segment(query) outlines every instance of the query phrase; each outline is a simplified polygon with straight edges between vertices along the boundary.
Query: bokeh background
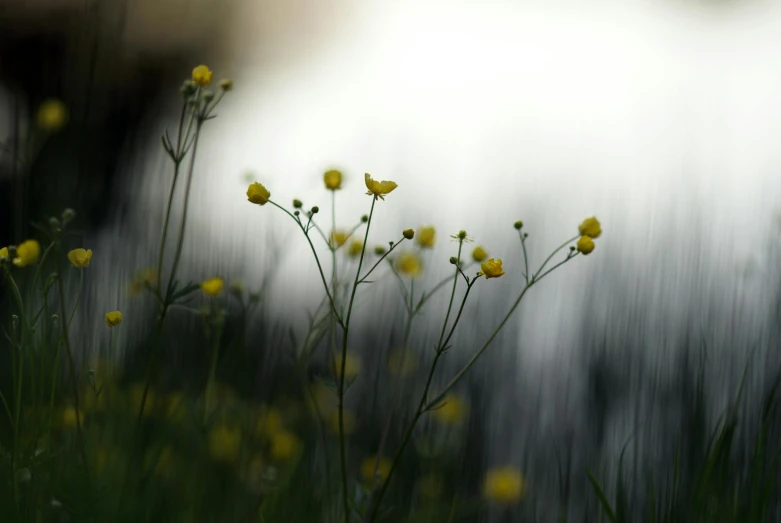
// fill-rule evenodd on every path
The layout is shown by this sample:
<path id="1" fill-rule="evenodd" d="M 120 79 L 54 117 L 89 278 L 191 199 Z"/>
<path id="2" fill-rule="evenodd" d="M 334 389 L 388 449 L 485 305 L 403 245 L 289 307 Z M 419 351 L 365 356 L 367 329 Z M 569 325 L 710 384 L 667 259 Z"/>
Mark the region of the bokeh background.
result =
<path id="1" fill-rule="evenodd" d="M 140 268 L 153 265 L 172 170 L 159 143 L 162 131 L 175 125 L 180 101 L 178 89 L 195 64 L 204 63 L 236 84 L 204 131 L 194 183 L 183 273 L 194 281 L 217 275 L 263 293 L 262 309 L 247 327 L 254 363 L 242 369 L 245 393 L 269 399 L 286 387 L 281 369 L 288 365 L 278 332 L 302 334 L 323 290 L 305 239 L 283 213 L 246 202 L 246 184 L 260 180 L 280 203 L 297 198 L 330 212 L 330 201 L 322 186 L 322 173 L 335 167 L 345 174 L 344 189 L 337 194 L 336 224 L 347 229 L 370 209 L 362 181 L 365 171 L 399 186 L 375 211 L 369 241 L 383 245 L 409 227 L 436 226 L 438 242 L 426 256 L 424 282 L 433 283 L 448 274 L 455 245 L 448 237 L 462 229 L 506 264 L 507 277 L 478 284 L 457 338 L 434 383 L 445 384 L 489 334 L 520 291 L 522 254 L 512 223 L 522 218 L 532 265 L 536 266 L 588 216 L 597 215 L 605 229 L 594 253 L 566 266 L 529 292 L 510 323 L 459 390 L 470 403 L 458 489 L 475 490 L 486 467 L 509 462 L 522 468 L 539 504 L 541 521 L 555 521 L 564 490 L 570 514 L 585 522 L 599 505 L 585 470 L 600 477 L 613 497 L 620 452 L 633 480 L 627 497 L 636 514 L 648 514 L 650 481 L 662 482 L 681 445 L 689 445 L 682 468 L 696 469 L 698 451 L 736 396 L 745 371 L 741 425 L 730 460 L 737 478 L 748 472 L 758 413 L 779 372 L 779 201 L 781 153 L 781 2 L 773 0 L 471 1 L 358 1 L 54 0 L 31 2 L 3 1 L 0 22 L 0 245 L 17 243 L 33 232 L 28 223 L 75 208 L 86 246 L 95 250 L 83 309 L 75 323 L 81 358 L 110 357 L 132 371 L 154 317 L 152 305 L 132 294 L 129 283 Z M 375 452 L 385 417 L 377 406 L 394 382 L 381 371 L 400 336 L 396 322 L 402 308 L 394 279 L 387 273 L 360 297 L 353 350 L 361 357 L 362 369 L 349 401 L 360 419 L 365 453 Z M 13 155 L 41 100 L 60 97 L 70 109 L 70 123 L 59 133 L 39 139 L 30 172 L 20 171 Z M 180 317 L 168 348 L 168 381 L 199 382 L 199 331 L 196 321 Z M 424 363 L 442 320 L 446 296 L 440 296 L 413 330 L 411 348 Z M 114 308 L 127 312 L 118 346 L 111 349 L 101 315 Z M 498 521 L 507 514 L 489 512 L 479 517 Z M 428 422 L 420 430 L 421 442 L 430 436 Z M 781 518 L 777 503 L 767 522 Z M 566 454 L 566 475 L 556 464 Z M 226 365 L 224 379 L 240 370 Z"/>

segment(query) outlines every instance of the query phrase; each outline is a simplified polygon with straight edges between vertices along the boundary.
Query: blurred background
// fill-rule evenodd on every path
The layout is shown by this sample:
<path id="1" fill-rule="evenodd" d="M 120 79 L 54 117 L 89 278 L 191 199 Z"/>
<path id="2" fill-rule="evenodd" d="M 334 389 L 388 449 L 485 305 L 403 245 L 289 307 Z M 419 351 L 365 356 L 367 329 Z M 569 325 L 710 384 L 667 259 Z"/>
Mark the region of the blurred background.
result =
<path id="1" fill-rule="evenodd" d="M 75 331 L 84 361 L 109 356 L 132 370 L 154 320 L 154 304 L 133 294 L 130 283 L 139 270 L 153 265 L 173 169 L 160 144 L 160 133 L 175 126 L 181 100 L 178 88 L 201 62 L 235 84 L 204 129 L 194 181 L 182 272 L 195 281 L 217 275 L 264 295 L 258 316 L 245 327 L 254 364 L 223 367 L 224 379 L 242 370 L 242 393 L 269 399 L 284 389 L 286 359 L 279 332 L 302 337 L 322 295 L 320 278 L 305 239 L 284 213 L 246 202 L 246 186 L 259 180 L 282 206 L 297 198 L 323 209 L 322 227 L 330 229 L 330 197 L 321 185 L 324 171 L 339 168 L 346 178 L 335 207 L 336 226 L 348 229 L 370 210 L 363 174 L 397 182 L 399 187 L 376 207 L 369 238 L 372 245 L 399 239 L 403 228 L 434 225 L 438 241 L 424 256 L 424 288 L 447 276 L 457 246 L 448 238 L 462 229 L 505 264 L 506 277 L 477 284 L 452 349 L 434 380 L 442 387 L 469 358 L 521 292 L 523 254 L 512 223 L 523 219 L 531 265 L 537 266 L 589 216 L 598 216 L 604 231 L 593 254 L 568 264 L 530 291 L 501 335 L 458 390 L 470 403 L 453 492 L 478 490 L 483 469 L 506 462 L 522 468 L 539 507 L 539 521 L 554 521 L 569 510 L 575 521 L 594 521 L 599 503 L 585 472 L 599 476 L 610 499 L 618 494 L 620 455 L 630 486 L 625 494 L 631 514 L 643 514 L 672 487 L 672 462 L 692 494 L 709 451 L 707 441 L 740 391 L 741 424 L 724 466 L 734 480 L 723 495 L 747 496 L 752 488 L 752 451 L 761 423 L 780 421 L 763 409 L 779 375 L 779 281 L 781 122 L 781 2 L 774 0 L 415 1 L 139 0 L 3 0 L 0 10 L 0 245 L 16 244 L 35 233 L 30 224 L 75 208 L 84 246 L 96 251 Z M 357 452 L 376 452 L 383 426 L 382 402 L 394 381 L 381 372 L 401 336 L 402 302 L 388 270 L 361 297 L 352 347 L 363 363 L 349 403 L 362 421 Z M 203 338 L 196 321 L 174 317 L 165 380 L 199 382 L 202 369 L 187 359 Z M 410 348 L 425 367 L 447 306 L 443 292 L 414 327 Z M 53 97 L 68 107 L 68 124 L 55 133 L 31 132 L 37 108 Z M 127 316 L 117 348 L 111 348 L 101 317 L 116 308 Z M 530 507 L 510 513 L 489 511 L 479 521 L 508 521 Z M 781 521 L 781 504 L 775 503 L 757 521 Z M 437 432 L 426 422 L 418 435 L 422 443 Z M 395 495 L 405 500 L 414 494 L 411 486 Z M 403 388 L 412 397 L 419 384 Z"/>

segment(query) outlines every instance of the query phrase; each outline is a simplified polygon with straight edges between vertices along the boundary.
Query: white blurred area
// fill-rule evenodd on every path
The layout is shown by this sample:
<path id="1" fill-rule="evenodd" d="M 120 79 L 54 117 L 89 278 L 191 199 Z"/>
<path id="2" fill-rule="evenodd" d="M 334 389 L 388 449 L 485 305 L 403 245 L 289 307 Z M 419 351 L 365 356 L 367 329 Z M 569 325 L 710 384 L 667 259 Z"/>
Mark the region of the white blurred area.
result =
<path id="1" fill-rule="evenodd" d="M 559 243 L 576 234 L 581 219 L 596 214 L 605 229 L 593 255 L 571 262 L 531 293 L 516 317 L 525 326 L 522 346 L 542 354 L 567 344 L 574 332 L 566 326 L 586 304 L 608 315 L 620 312 L 607 294 L 583 303 L 588 279 L 627 281 L 628 291 L 657 304 L 661 323 L 678 318 L 689 305 L 722 296 L 755 303 L 763 284 L 752 287 L 737 275 L 752 257 L 764 271 L 763 246 L 773 237 L 781 177 L 781 1 L 702 2 L 621 0 L 575 2 L 521 1 L 248 1 L 231 3 L 230 21 L 209 62 L 217 77 L 231 76 L 236 86 L 219 107 L 219 117 L 206 125 L 197 168 L 186 257 L 193 278 L 224 274 L 257 286 L 266 268 L 269 230 L 280 239 L 285 255 L 273 282 L 279 314 L 305 316 L 298 306 L 315 307 L 323 293 L 305 239 L 290 219 L 269 205 L 260 208 L 246 201 L 247 171 L 270 190 L 274 200 L 288 207 L 294 197 L 322 208 L 318 223 L 329 230 L 330 202 L 322 183 L 322 172 L 337 167 L 347 175 L 343 190 L 338 193 L 337 226 L 348 227 L 370 208 L 362 175 L 397 181 L 399 187 L 376 207 L 370 235 L 371 245 L 398 239 L 403 228 L 435 224 L 439 240 L 432 258 L 443 274 L 455 247 L 446 236 L 464 228 L 493 255 L 505 260 L 507 277 L 480 283 L 482 297 L 501 296 L 500 303 L 520 288 L 520 246 L 511 223 L 524 220 L 534 267 Z M 162 211 L 171 168 L 159 151 L 146 165 L 136 208 L 144 237 L 155 237 Z M 159 127 L 174 126 L 176 86 L 172 86 L 172 108 Z M 149 147 L 160 151 L 156 136 Z"/>

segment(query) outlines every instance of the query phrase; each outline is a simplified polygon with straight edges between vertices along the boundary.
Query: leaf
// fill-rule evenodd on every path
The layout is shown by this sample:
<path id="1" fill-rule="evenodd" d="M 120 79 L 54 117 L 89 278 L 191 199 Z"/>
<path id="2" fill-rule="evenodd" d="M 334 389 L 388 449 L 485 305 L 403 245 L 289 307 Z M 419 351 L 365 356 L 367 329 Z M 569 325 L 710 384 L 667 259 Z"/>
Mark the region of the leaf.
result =
<path id="1" fill-rule="evenodd" d="M 613 523 L 617 523 L 617 519 L 597 479 L 593 475 L 590 471 L 587 471 L 587 475 L 590 482 L 604 510 L 607 515 L 609 520 Z"/>
<path id="2" fill-rule="evenodd" d="M 200 284 L 193 282 L 191 282 L 183 288 L 177 292 L 174 292 L 172 296 L 172 301 L 175 302 L 179 299 L 185 297 L 194 292 L 200 289 Z M 175 282 L 174 287 L 176 286 L 178 282 Z"/>

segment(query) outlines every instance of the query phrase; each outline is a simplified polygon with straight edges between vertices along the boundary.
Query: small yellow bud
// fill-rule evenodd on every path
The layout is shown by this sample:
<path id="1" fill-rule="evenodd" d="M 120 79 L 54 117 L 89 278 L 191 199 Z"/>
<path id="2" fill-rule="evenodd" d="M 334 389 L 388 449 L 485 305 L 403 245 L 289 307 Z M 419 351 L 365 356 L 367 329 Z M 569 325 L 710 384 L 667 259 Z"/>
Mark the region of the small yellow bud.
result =
<path id="1" fill-rule="evenodd" d="M 74 267 L 81 268 L 88 267 L 90 263 L 92 256 L 92 250 L 86 250 L 82 248 L 78 248 L 68 252 L 67 256 L 69 260 Z"/>
<path id="2" fill-rule="evenodd" d="M 5 259 L 6 261 L 9 257 L 8 247 L 4 247 L 2 248 L 0 248 L 0 260 L 1 260 Z"/>
<path id="3" fill-rule="evenodd" d="M 581 254 L 587 255 L 591 253 L 594 249 L 595 245 L 591 237 L 587 236 L 582 236 L 577 243 L 577 249 Z"/>
<path id="4" fill-rule="evenodd" d="M 472 256 L 473 260 L 477 262 L 481 262 L 485 260 L 488 256 L 488 254 L 482 246 L 478 246 L 473 249 Z"/>
<path id="5" fill-rule="evenodd" d="M 223 91 L 227 92 L 233 89 L 233 81 L 229 79 L 224 79 L 220 81 L 220 87 Z"/>
<path id="6" fill-rule="evenodd" d="M 360 255 L 363 250 L 363 242 L 359 241 L 360 240 L 355 240 L 349 245 L 348 250 L 348 255 L 351 257 L 356 257 Z"/>
<path id="7" fill-rule="evenodd" d="M 330 170 L 324 173 L 324 181 L 325 185 L 328 190 L 337 190 L 341 189 L 342 179 L 342 173 L 337 170 Z"/>
<path id="8" fill-rule="evenodd" d="M 434 246 L 435 240 L 435 228 L 432 226 L 424 226 L 419 229 L 417 237 L 417 241 L 418 245 L 424 248 L 430 248 Z"/>
<path id="9" fill-rule="evenodd" d="M 201 283 L 201 288 L 204 293 L 208 296 L 213 297 L 218 296 L 222 292 L 224 285 L 224 281 L 220 277 L 216 277 L 206 280 Z"/>
<path id="10" fill-rule="evenodd" d="M 193 69 L 192 74 L 192 81 L 196 84 L 203 87 L 209 85 L 211 82 L 213 72 L 205 65 L 199 65 Z"/>
<path id="11" fill-rule="evenodd" d="M 598 238 L 601 234 L 602 231 L 600 222 L 594 217 L 591 217 L 584 220 L 579 227 L 579 233 L 583 236 L 587 236 L 593 239 Z"/>
<path id="12" fill-rule="evenodd" d="M 40 128 L 46 131 L 51 132 L 57 131 L 66 125 L 69 117 L 67 108 L 64 103 L 56 99 L 50 99 L 43 102 L 39 107 L 37 114 L 37 123 Z"/>
<path id="13" fill-rule="evenodd" d="M 403 235 L 405 239 L 412 240 L 414 237 L 415 233 L 413 229 L 409 228 L 403 231 Z"/>
<path id="14" fill-rule="evenodd" d="M 250 184 L 246 193 L 249 201 L 254 204 L 265 205 L 268 201 L 270 197 L 270 193 L 261 183 L 255 182 Z"/>
<path id="15" fill-rule="evenodd" d="M 114 311 L 106 313 L 105 318 L 105 322 L 107 326 L 112 327 L 119 325 L 123 321 L 123 317 L 120 311 Z"/>

